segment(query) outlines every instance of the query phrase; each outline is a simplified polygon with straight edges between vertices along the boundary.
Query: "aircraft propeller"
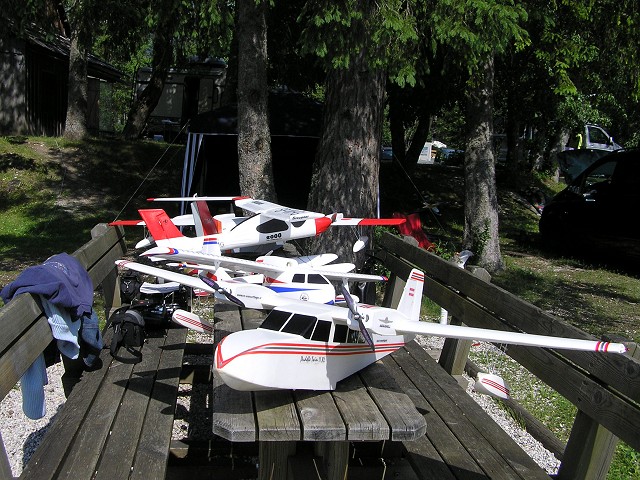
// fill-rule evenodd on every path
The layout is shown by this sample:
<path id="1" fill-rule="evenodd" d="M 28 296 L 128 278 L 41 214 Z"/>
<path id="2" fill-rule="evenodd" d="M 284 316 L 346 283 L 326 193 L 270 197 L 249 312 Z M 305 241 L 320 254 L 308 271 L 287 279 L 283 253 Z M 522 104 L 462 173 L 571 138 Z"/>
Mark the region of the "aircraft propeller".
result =
<path id="1" fill-rule="evenodd" d="M 361 332 L 367 344 L 371 347 L 372 351 L 375 351 L 375 347 L 372 339 L 368 331 L 364 325 L 361 314 L 357 310 L 355 303 L 350 293 L 344 284 L 341 284 L 342 293 L 347 304 L 348 308 L 351 312 L 353 317 L 358 323 Z"/>
<path id="2" fill-rule="evenodd" d="M 199 277 L 203 282 L 212 288 L 218 293 L 223 295 L 230 301 L 234 303 L 243 308 L 245 307 L 245 304 L 239 299 L 220 286 L 219 284 L 210 278 L 203 274 L 200 274 Z"/>

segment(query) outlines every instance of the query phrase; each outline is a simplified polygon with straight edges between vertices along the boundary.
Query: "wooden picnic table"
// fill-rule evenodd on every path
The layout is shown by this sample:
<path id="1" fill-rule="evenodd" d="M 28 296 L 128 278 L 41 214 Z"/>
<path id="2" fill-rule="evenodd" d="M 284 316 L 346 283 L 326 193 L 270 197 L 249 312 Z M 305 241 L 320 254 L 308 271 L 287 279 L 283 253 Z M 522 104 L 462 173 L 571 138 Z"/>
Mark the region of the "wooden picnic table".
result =
<path id="1" fill-rule="evenodd" d="M 380 361 L 340 382 L 335 391 L 277 391 L 243 392 L 230 389 L 215 373 L 213 379 L 213 433 L 233 442 L 259 442 L 259 478 L 287 478 L 288 457 L 295 453 L 298 442 L 312 442 L 316 457 L 322 457 L 327 477 L 343 479 L 347 468 L 350 441 L 411 441 L 424 436 L 426 429 L 425 417 L 418 412 L 413 402 L 399 386 Z M 258 328 L 264 317 L 264 313 L 216 304 L 215 325 L 215 344 L 230 333 L 244 329 Z"/>

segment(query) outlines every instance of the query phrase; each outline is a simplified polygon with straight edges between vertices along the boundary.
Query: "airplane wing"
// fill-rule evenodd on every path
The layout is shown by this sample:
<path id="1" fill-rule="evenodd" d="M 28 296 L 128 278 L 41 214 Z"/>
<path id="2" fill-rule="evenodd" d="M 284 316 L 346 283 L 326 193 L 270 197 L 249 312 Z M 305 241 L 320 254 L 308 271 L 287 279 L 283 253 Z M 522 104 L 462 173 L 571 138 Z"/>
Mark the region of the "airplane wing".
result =
<path id="1" fill-rule="evenodd" d="M 330 280 L 344 280 L 362 282 L 387 281 L 386 277 L 377 275 L 361 274 L 328 269 L 320 269 L 297 266 L 290 267 L 262 262 L 258 262 L 232 257 L 221 256 L 210 254 L 188 251 L 167 247 L 155 247 L 141 254 L 151 258 L 178 259 L 188 262 L 193 262 L 201 266 L 207 265 L 227 268 L 236 271 L 254 272 L 269 274 L 279 274 L 288 271 L 310 272 L 322 275 L 326 277 Z M 336 264 L 351 267 L 353 264 Z"/>
<path id="2" fill-rule="evenodd" d="M 557 349 L 566 349 L 599 352 L 626 353 L 627 348 L 624 344 L 578 339 L 540 335 L 470 327 L 427 322 L 415 322 L 399 320 L 394 320 L 390 323 L 391 329 L 401 333 L 413 333 L 443 337 L 491 342 L 503 344 L 510 344 Z"/>
<path id="3" fill-rule="evenodd" d="M 180 215 L 172 218 L 172 222 L 177 226 L 194 226 L 194 220 L 192 214 L 186 214 L 184 215 Z M 108 223 L 111 226 L 115 226 L 119 225 L 124 226 L 145 226 L 146 224 L 144 220 L 119 220 Z"/>
<path id="4" fill-rule="evenodd" d="M 332 226 L 396 226 L 405 223 L 406 219 L 402 218 L 349 218 L 338 215 L 331 225 Z"/>
<path id="5" fill-rule="evenodd" d="M 271 202 L 249 198 L 240 198 L 235 200 L 235 205 L 241 208 L 256 214 L 260 214 L 271 218 L 281 220 L 287 222 L 293 222 L 316 218 L 320 218 L 326 216 L 320 213 L 292 208 L 276 204 Z"/>
<path id="6" fill-rule="evenodd" d="M 125 260 L 118 260 L 115 262 L 118 267 L 128 269 L 167 280 L 167 281 L 176 282 L 189 287 L 203 290 L 212 293 L 216 293 L 213 289 L 202 281 L 200 278 L 178 273 L 163 269 Z"/>
<path id="7" fill-rule="evenodd" d="M 148 198 L 147 201 L 154 202 L 162 202 L 191 201 L 232 201 L 239 198 L 244 198 L 246 197 L 234 196 L 222 196 L 218 197 L 212 196 L 205 196 L 201 197 L 197 196 L 191 197 L 172 197 L 152 198 Z"/>
<path id="8" fill-rule="evenodd" d="M 227 293 L 235 297 L 243 303 L 246 308 L 261 309 L 271 309 L 275 307 L 291 303 L 291 299 L 282 297 L 268 288 L 263 286 L 244 282 L 220 281 L 216 283 Z M 121 268 L 129 269 L 170 281 L 176 282 L 189 287 L 206 291 L 215 295 L 216 299 L 228 303 L 236 303 L 230 302 L 228 297 L 222 294 L 220 290 L 204 282 L 201 278 L 173 272 L 160 268 L 149 266 L 135 262 L 124 260 L 118 260 L 114 263 Z"/>

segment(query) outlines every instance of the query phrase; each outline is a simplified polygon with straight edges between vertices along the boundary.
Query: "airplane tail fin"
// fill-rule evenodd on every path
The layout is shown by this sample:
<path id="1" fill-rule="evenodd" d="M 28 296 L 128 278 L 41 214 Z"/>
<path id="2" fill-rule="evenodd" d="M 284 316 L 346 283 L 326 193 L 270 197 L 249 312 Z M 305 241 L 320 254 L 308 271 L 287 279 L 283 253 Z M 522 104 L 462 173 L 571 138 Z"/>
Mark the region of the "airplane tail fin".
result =
<path id="1" fill-rule="evenodd" d="M 191 207 L 193 215 L 196 232 L 197 236 L 206 236 L 221 233 L 219 226 L 219 222 L 215 220 L 211 214 L 206 201 L 201 200 L 197 200 L 191 203 Z"/>
<path id="2" fill-rule="evenodd" d="M 185 237 L 178 229 L 167 214 L 163 209 L 141 209 L 139 212 L 147 227 L 150 233 L 159 246 L 162 242 L 162 241 L 176 238 Z"/>
<path id="3" fill-rule="evenodd" d="M 404 315 L 411 321 L 419 321 L 424 281 L 424 273 L 418 269 L 413 269 L 410 274 L 402 294 L 397 310 Z"/>

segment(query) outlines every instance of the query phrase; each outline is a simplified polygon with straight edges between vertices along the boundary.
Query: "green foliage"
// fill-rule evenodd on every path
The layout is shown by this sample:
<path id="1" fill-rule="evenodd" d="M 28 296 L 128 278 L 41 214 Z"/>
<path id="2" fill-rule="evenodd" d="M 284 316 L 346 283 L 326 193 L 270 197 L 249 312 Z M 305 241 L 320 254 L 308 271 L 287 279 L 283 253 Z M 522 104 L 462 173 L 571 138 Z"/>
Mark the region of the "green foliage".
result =
<path id="1" fill-rule="evenodd" d="M 328 70 L 348 67 L 354 56 L 364 54 L 371 68 L 383 68 L 387 70 L 390 78 L 400 85 L 415 85 L 415 65 L 418 39 L 416 19 L 412 12 L 414 1 L 389 0 L 382 2 L 369 2 L 358 0 L 351 0 L 344 2 L 334 2 L 330 0 L 319 2 L 307 2 L 298 18 L 303 28 L 301 39 L 301 53 L 316 56 Z"/>
<path id="2" fill-rule="evenodd" d="M 522 25 L 527 19 L 527 12 L 523 6 L 508 0 L 439 0 L 436 4 L 432 17 L 434 29 L 434 40 L 454 49 L 457 53 L 458 61 L 471 71 L 488 56 L 505 52 L 508 46 L 515 45 L 517 50 L 521 50 L 530 43 L 528 34 Z"/>

